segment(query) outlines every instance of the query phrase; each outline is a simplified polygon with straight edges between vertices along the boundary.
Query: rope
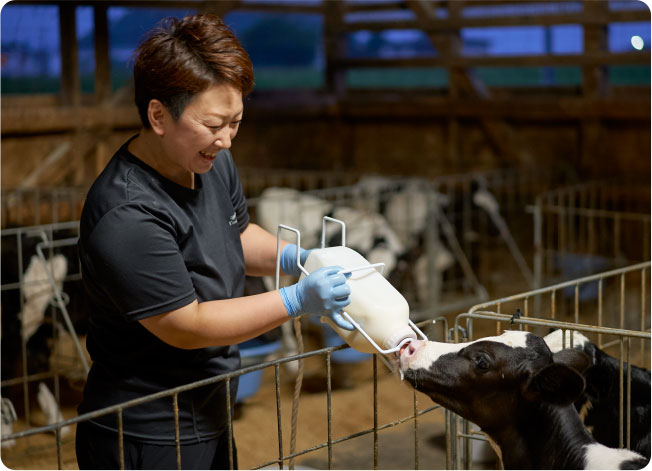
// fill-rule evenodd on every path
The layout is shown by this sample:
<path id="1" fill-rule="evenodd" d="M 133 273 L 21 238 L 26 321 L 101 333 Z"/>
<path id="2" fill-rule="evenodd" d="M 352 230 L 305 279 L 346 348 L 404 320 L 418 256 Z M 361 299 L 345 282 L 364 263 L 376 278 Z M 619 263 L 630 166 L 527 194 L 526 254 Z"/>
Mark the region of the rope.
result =
<path id="1" fill-rule="evenodd" d="M 298 359 L 298 369 L 295 384 L 292 407 L 291 426 L 290 449 L 290 455 L 294 455 L 296 448 L 296 442 L 298 413 L 299 399 L 302 387 L 304 359 Z M 293 321 L 297 343 L 297 354 L 302 354 L 304 350 L 300 319 L 296 317 Z M 294 457 L 291 457 L 289 461 L 289 469 L 294 471 Z"/>

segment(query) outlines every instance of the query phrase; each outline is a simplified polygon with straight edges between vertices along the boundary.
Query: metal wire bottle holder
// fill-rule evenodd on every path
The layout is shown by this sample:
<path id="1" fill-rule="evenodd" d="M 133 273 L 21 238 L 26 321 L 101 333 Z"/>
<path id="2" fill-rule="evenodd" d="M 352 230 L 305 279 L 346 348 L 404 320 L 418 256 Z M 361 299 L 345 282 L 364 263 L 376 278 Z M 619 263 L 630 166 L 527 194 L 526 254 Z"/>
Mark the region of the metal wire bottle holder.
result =
<path id="1" fill-rule="evenodd" d="M 276 289 L 279 289 L 280 279 L 281 230 L 287 230 L 295 233 L 297 238 L 296 247 L 296 263 L 301 272 L 307 276 L 310 274 L 301 263 L 300 258 L 301 235 L 299 230 L 279 223 L 277 234 L 276 280 Z M 414 339 L 409 338 L 403 339 L 396 347 L 385 349 L 381 348 L 365 331 L 360 324 L 353 319 L 346 311 L 342 310 L 340 312 L 343 317 L 352 324 L 357 331 L 382 355 L 388 355 L 400 351 L 405 345 Z M 321 249 L 326 248 L 326 225 L 327 221 L 338 223 L 341 227 L 341 246 L 346 248 L 346 224 L 342 221 L 325 215 L 322 220 Z M 381 276 L 384 272 L 385 264 L 381 262 L 350 268 L 341 269 L 338 273 L 344 274 L 364 270 L 380 268 Z M 424 340 L 428 340 L 427 336 L 408 318 L 408 325 Z"/>

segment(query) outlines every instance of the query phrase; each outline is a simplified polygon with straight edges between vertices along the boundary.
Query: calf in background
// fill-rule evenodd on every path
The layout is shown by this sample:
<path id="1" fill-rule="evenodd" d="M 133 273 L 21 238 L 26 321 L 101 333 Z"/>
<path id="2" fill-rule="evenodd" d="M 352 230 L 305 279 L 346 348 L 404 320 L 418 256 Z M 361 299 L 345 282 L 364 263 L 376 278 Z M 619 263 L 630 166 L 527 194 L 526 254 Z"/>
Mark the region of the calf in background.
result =
<path id="1" fill-rule="evenodd" d="M 398 361 L 401 377 L 406 380 L 416 389 L 426 394 L 434 401 L 479 426 L 489 437 L 506 469 L 641 469 L 648 463 L 648 459 L 630 450 L 609 448 L 597 442 L 586 429 L 573 405 L 584 390 L 584 379 L 578 371 L 586 368 L 590 360 L 584 353 L 576 349 L 563 350 L 554 355 L 541 337 L 525 331 L 506 331 L 500 336 L 483 338 L 473 342 L 456 344 L 434 342 L 414 341 L 401 350 Z"/>
<path id="2" fill-rule="evenodd" d="M 592 343 L 587 337 L 576 331 L 572 332 L 572 347 L 570 331 L 566 331 L 564 343 L 562 337 L 562 330 L 556 330 L 543 338 L 553 353 L 559 352 L 564 348 L 572 348 L 582 351 L 590 358 L 590 363 L 582 373 L 586 382 L 585 391 L 574 404 L 584 423 L 596 440 L 606 446 L 617 447 L 619 442 L 620 360 L 609 355 Z M 650 459 L 651 407 L 651 371 L 631 365 L 631 400 L 630 415 L 631 419 L 630 438 L 631 449 Z M 623 405 L 627 408 L 627 363 L 623 362 Z"/>

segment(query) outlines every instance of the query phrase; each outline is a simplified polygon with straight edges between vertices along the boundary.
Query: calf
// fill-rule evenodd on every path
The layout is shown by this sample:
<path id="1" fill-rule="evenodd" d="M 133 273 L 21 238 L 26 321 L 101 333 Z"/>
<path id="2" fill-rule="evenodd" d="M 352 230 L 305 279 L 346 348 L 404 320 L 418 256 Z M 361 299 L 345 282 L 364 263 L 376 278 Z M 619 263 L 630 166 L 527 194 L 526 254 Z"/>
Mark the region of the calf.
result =
<path id="1" fill-rule="evenodd" d="M 574 331 L 572 348 L 583 351 L 590 359 L 589 365 L 582 373 L 586 382 L 585 392 L 574 404 L 584 423 L 597 441 L 609 447 L 616 447 L 619 443 L 619 428 L 615 425 L 619 423 L 620 379 L 620 361 L 604 352 L 583 335 Z M 650 459 L 651 408 L 650 399 L 652 395 L 650 371 L 631 365 L 631 400 L 630 415 L 631 419 L 630 436 L 631 448 Z M 543 338 L 553 353 L 559 352 L 564 348 L 571 348 L 570 334 L 567 330 L 564 346 L 562 340 L 562 330 L 556 330 Z M 623 363 L 623 395 L 627 396 L 627 363 Z M 628 403 L 624 400 L 625 408 Z"/>
<path id="2" fill-rule="evenodd" d="M 649 460 L 630 450 L 609 448 L 596 442 L 587 431 L 573 405 L 584 389 L 584 378 L 575 370 L 585 368 L 589 360 L 584 353 L 577 350 L 564 350 L 554 356 L 542 338 L 524 331 L 506 331 L 503 335 L 460 344 L 414 341 L 402 349 L 399 358 L 400 373 L 412 386 L 451 411 L 477 424 L 489 437 L 506 469 L 641 469 Z"/>
<path id="3" fill-rule="evenodd" d="M 77 229 L 25 228 L 22 232 L 3 231 L 1 239 L 1 257 L 2 291 L 0 295 L 1 323 L 0 357 L 1 361 L 0 376 L 5 384 L 2 388 L 2 400 L 5 405 L 11 404 L 16 406 L 16 414 L 2 418 L 19 417 L 26 413 L 23 400 L 27 394 L 30 403 L 37 402 L 49 420 L 56 420 L 60 412 L 48 388 L 52 388 L 53 384 L 49 378 L 38 386 L 38 393 L 34 394 L 35 386 L 30 383 L 26 392 L 22 383 L 11 384 L 10 380 L 22 377 L 25 369 L 28 375 L 51 373 L 55 339 L 62 340 L 62 336 L 57 333 L 57 329 L 62 326 L 67 330 L 58 305 L 56 310 L 49 307 L 55 303 L 55 290 L 48 280 L 48 273 L 53 278 L 56 288 L 62 295 L 69 316 L 77 335 L 84 335 L 87 329 L 87 299 L 81 281 L 77 279 L 78 263 L 77 248 L 73 241 L 64 246 L 43 250 L 46 260 L 45 264 L 36 254 L 37 245 L 43 242 L 42 231 L 48 234 L 47 240 L 59 241 L 76 237 Z M 68 381 L 60 382 L 59 387 L 67 387 L 59 395 L 61 401 L 68 399 L 78 402 L 79 382 L 84 379 L 79 371 L 68 370 L 63 376 Z M 27 344 L 24 356 L 22 347 L 23 341 Z M 65 393 L 72 393 L 70 399 Z M 60 352 L 58 358 L 64 358 Z"/>

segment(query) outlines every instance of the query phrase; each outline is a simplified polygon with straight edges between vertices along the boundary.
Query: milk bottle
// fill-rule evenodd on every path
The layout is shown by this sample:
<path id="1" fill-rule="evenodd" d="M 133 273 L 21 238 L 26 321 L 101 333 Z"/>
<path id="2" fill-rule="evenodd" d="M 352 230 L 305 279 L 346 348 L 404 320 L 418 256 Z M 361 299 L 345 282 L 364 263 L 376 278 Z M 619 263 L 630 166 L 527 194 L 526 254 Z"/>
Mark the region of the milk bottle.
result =
<path id="1" fill-rule="evenodd" d="M 376 343 L 384 350 L 395 348 L 403 340 L 408 338 L 416 339 L 416 335 L 409 325 L 409 306 L 404 297 L 373 267 L 353 271 L 347 281 L 351 289 L 350 304 L 344 309 Z M 345 246 L 312 249 L 303 267 L 310 273 L 322 267 L 337 265 L 345 269 L 359 268 L 369 265 L 369 261 L 357 252 Z M 363 353 L 378 353 L 373 345 L 357 330 L 350 331 L 340 328 L 328 318 L 323 316 L 322 320 L 328 323 L 349 346 Z"/>

